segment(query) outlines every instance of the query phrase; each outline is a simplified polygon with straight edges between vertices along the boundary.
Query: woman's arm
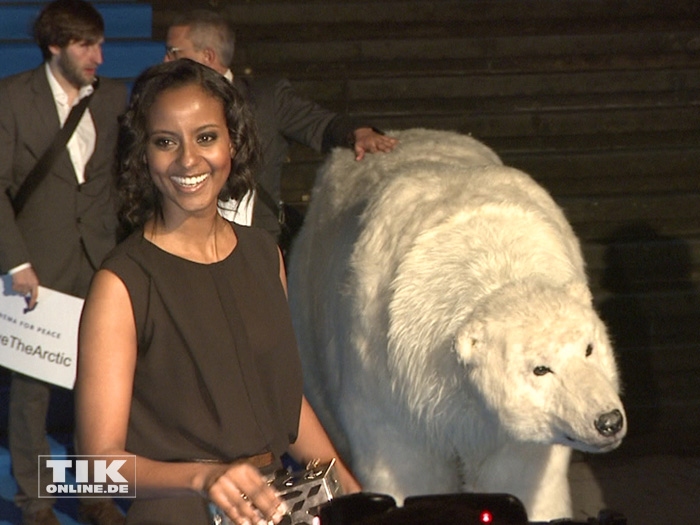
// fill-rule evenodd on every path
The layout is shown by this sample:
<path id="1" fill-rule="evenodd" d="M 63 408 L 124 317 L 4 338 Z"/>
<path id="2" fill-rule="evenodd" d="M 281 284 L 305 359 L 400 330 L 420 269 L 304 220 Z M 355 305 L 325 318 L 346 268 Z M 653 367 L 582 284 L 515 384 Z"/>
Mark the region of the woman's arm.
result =
<path id="1" fill-rule="evenodd" d="M 78 453 L 102 456 L 127 455 L 126 441 L 137 352 L 137 335 L 130 298 L 124 283 L 112 272 L 101 270 L 96 275 L 85 303 L 79 329 L 79 359 L 75 393 Z M 262 517 L 259 513 L 276 522 L 280 520 L 284 510 L 274 491 L 268 487 L 256 468 L 245 462 L 228 464 L 192 463 L 172 463 L 155 461 L 136 455 L 136 472 L 128 482 L 135 484 L 137 496 L 151 496 L 168 497 L 199 494 L 212 500 L 238 522 L 248 519 L 255 524 Z"/>
<path id="2" fill-rule="evenodd" d="M 327 462 L 335 458 L 339 480 L 344 490 L 347 494 L 361 491 L 362 487 L 342 461 L 312 408 L 304 396 L 302 402 L 298 436 L 294 444 L 290 445 L 289 452 L 296 461 L 303 465 L 317 458 L 323 462 Z"/>
<path id="3" fill-rule="evenodd" d="M 278 246 L 279 265 L 280 273 L 280 280 L 284 290 L 286 296 L 287 294 L 287 280 L 286 275 L 285 264 L 283 256 L 281 251 Z"/>
<path id="4" fill-rule="evenodd" d="M 136 332 L 130 299 L 126 288 L 122 281 L 112 272 L 101 270 L 96 274 L 84 306 L 79 329 L 79 350 L 78 371 L 75 390 L 77 447 L 81 454 L 124 454 L 136 358 Z"/>
<path id="5" fill-rule="evenodd" d="M 298 437 L 294 444 L 290 445 L 289 452 L 298 463 L 305 465 L 310 461 L 318 459 L 325 462 L 335 459 L 339 480 L 344 490 L 347 494 L 361 491 L 362 487 L 342 461 L 308 401 L 303 395 L 301 410 Z M 286 294 L 287 291 L 287 283 L 283 257 L 280 250 L 279 254 L 280 264 L 280 278 Z"/>

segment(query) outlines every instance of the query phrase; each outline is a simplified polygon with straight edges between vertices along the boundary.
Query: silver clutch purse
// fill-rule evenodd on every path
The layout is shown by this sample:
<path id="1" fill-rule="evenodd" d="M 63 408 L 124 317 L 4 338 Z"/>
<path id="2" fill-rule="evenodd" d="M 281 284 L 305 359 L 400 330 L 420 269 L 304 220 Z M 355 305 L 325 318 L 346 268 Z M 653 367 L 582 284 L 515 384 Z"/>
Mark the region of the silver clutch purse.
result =
<path id="1" fill-rule="evenodd" d="M 284 501 L 289 510 L 282 521 L 283 525 L 312 525 L 314 517 L 318 516 L 320 506 L 343 494 L 341 485 L 338 480 L 335 464 L 335 459 L 328 463 L 321 463 L 317 461 L 310 462 L 304 470 L 289 472 L 285 470 L 279 470 L 266 478 L 267 483 L 277 491 L 281 500 Z M 209 503 L 209 508 L 212 525 L 234 525 L 233 521 L 229 519 L 221 509 L 213 503 Z"/>

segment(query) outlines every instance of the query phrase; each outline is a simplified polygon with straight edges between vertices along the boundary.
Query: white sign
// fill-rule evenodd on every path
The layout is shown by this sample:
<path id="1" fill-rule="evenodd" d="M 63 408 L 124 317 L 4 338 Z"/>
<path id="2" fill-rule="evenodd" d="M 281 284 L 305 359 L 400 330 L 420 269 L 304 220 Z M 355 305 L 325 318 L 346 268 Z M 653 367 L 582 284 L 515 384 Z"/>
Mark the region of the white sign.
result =
<path id="1" fill-rule="evenodd" d="M 23 374 L 72 390 L 75 381 L 77 362 L 78 327 L 84 300 L 44 287 L 39 287 L 38 302 L 33 310 L 28 311 L 25 296 L 12 291 L 12 278 L 8 275 L 2 275 L 2 294 L 0 294 L 0 365 Z"/>

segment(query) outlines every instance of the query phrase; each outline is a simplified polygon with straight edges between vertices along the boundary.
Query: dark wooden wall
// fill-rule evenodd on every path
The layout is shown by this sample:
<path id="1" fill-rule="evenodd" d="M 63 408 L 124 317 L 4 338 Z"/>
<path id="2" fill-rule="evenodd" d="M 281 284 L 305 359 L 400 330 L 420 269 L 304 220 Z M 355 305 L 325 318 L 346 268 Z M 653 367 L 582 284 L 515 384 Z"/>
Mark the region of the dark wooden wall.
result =
<path id="1" fill-rule="evenodd" d="M 383 129 L 430 127 L 468 132 L 497 150 L 506 163 L 529 172 L 550 191 L 568 215 L 583 244 L 595 299 L 617 345 L 631 430 L 619 454 L 700 452 L 700 73 L 700 3 L 695 0 L 346 0 L 276 0 L 186 2 L 220 9 L 237 26 L 238 46 L 234 67 L 236 74 L 287 75 L 301 92 L 332 109 L 366 117 Z M 295 147 L 284 173 L 284 198 L 304 210 L 320 156 L 304 148 Z M 154 38 L 162 38 L 177 2 L 156 0 L 154 6 Z"/>

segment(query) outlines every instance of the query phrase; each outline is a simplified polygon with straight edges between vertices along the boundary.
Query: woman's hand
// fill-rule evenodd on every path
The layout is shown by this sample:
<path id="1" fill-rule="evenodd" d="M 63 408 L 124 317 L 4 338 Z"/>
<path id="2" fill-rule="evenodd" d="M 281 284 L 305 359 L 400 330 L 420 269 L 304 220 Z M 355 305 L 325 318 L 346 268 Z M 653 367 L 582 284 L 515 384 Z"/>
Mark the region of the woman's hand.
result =
<path id="1" fill-rule="evenodd" d="M 287 510 L 286 506 L 279 498 L 275 490 L 268 485 L 261 475 L 257 468 L 250 464 L 244 461 L 226 465 L 217 466 L 213 469 L 205 485 L 206 496 L 222 510 L 237 524 L 242 525 L 254 524 L 266 525 L 270 522 L 279 523 Z"/>
<path id="2" fill-rule="evenodd" d="M 317 460 L 325 462 L 335 458 L 338 478 L 343 490 L 347 494 L 363 491 L 361 485 L 341 459 L 305 396 L 302 396 L 302 401 L 299 428 L 297 440 L 289 448 L 290 455 L 300 464 L 306 464 L 310 461 Z"/>

